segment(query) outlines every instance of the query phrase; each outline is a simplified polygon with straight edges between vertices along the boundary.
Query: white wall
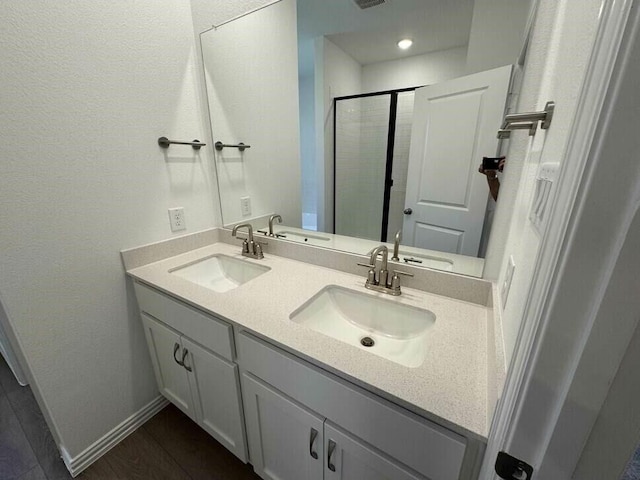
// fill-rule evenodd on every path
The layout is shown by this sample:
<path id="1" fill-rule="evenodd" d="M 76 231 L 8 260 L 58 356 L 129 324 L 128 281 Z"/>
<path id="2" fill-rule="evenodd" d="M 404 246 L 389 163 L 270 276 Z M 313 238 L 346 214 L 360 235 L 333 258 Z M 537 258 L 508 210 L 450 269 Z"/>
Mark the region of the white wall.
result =
<path id="1" fill-rule="evenodd" d="M 302 212 L 317 215 L 318 207 L 318 195 L 315 160 L 316 143 L 315 110 L 315 77 L 313 72 L 303 77 L 299 77 L 300 131 L 301 172 L 302 180 Z"/>
<path id="2" fill-rule="evenodd" d="M 223 220 L 226 225 L 277 212 L 288 226 L 301 226 L 301 195 L 300 156 L 296 24 L 296 6 L 294 0 L 284 0 L 275 4 L 200 35 L 206 73 L 209 108 L 214 141 L 232 144 L 243 142 L 252 147 L 242 152 L 235 148 L 228 148 L 216 153 L 216 164 Z M 241 198 L 246 196 L 251 199 L 251 213 L 244 215 L 241 210 Z"/>
<path id="3" fill-rule="evenodd" d="M 319 136 L 324 139 L 322 155 L 315 158 L 324 158 L 324 165 L 319 165 L 322 174 L 318 176 L 320 193 L 319 208 L 325 207 L 318 217 L 318 230 L 331 231 L 333 223 L 333 98 L 338 97 L 352 95 L 360 93 L 362 88 L 361 65 L 337 46 L 327 39 L 322 38 L 322 47 L 316 49 L 316 58 L 322 58 L 322 65 L 316 64 L 316 75 L 322 77 L 322 81 L 316 81 L 317 99 L 321 97 L 323 108 L 319 109 L 322 114 L 322 121 L 315 121 Z M 315 44 L 318 48 L 320 42 Z"/>
<path id="4" fill-rule="evenodd" d="M 504 278 L 506 266 L 509 256 L 514 256 L 516 268 L 506 307 L 502 314 L 506 359 L 508 364 L 511 358 L 519 330 L 540 241 L 528 218 L 534 191 L 536 176 L 540 162 L 562 162 L 577 106 L 577 102 L 596 32 L 600 0 L 585 0 L 579 3 L 568 0 L 541 0 L 526 61 L 523 84 L 521 88 L 518 111 L 542 110 L 547 101 L 554 100 L 557 104 L 551 128 L 546 131 L 539 131 L 535 137 L 529 137 L 525 131 L 515 132 L 509 142 L 506 165 L 496 210 L 492 233 L 487 252 L 484 276 L 501 284 Z"/>
<path id="5" fill-rule="evenodd" d="M 516 64 L 522 48 L 532 0 L 475 0 L 467 56 L 467 74 L 483 71 L 510 64 Z"/>
<path id="6" fill-rule="evenodd" d="M 383 91 L 402 88 L 428 85 L 459 77 L 465 74 L 468 47 L 464 46 L 420 55 L 415 55 L 397 60 L 382 62 L 362 66 L 362 93 Z"/>
<path id="7" fill-rule="evenodd" d="M 126 287 L 119 250 L 170 237 L 167 207 L 184 206 L 188 233 L 219 225 L 215 182 L 211 176 L 211 146 L 196 153 L 187 145 L 160 150 L 156 139 L 163 135 L 180 140 L 206 137 L 198 92 L 191 10 L 187 3 L 174 0 L 114 3 L 103 9 L 90 2 L 50 2 L 35 0 L 27 2 L 12 1 L 3 3 L 3 27 L 0 33 L 0 51 L 2 99 L 0 161 L 0 222 L 0 290 L 13 330 L 17 337 L 55 433 L 73 457 L 158 395 L 133 297 Z"/>

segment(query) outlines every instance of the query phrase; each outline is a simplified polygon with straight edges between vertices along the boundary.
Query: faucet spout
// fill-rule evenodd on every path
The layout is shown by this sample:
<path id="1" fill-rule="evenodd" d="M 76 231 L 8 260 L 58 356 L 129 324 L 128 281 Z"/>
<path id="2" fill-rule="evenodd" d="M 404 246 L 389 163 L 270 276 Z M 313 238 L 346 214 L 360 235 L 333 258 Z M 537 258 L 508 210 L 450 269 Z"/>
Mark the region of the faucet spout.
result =
<path id="1" fill-rule="evenodd" d="M 381 270 L 387 270 L 388 256 L 388 248 L 384 245 L 380 245 L 374 249 L 371 253 L 370 260 L 370 265 L 375 265 L 379 254 L 382 253 L 382 257 Z"/>
<path id="2" fill-rule="evenodd" d="M 273 227 L 273 222 L 276 218 L 278 221 L 278 223 L 282 223 L 282 219 L 281 215 L 277 214 L 275 214 L 270 216 L 268 224 L 268 235 L 272 237 L 274 236 Z"/>
<path id="3" fill-rule="evenodd" d="M 399 250 L 400 242 L 402 238 L 402 230 L 398 230 L 395 235 L 393 254 L 391 260 L 395 261 L 399 261 Z"/>
<path id="4" fill-rule="evenodd" d="M 253 235 L 253 229 L 251 224 L 245 223 L 247 224 L 239 224 L 233 227 L 232 234 L 235 237 L 239 228 L 247 228 L 248 232 L 248 242 L 252 244 L 254 240 Z"/>
<path id="5" fill-rule="evenodd" d="M 248 257 L 256 259 L 260 259 L 264 258 L 264 256 L 260 242 L 254 242 L 253 229 L 251 225 L 247 223 L 248 224 L 241 224 L 234 226 L 232 232 L 232 236 L 236 237 L 237 231 L 241 228 L 246 228 L 248 232 L 248 238 L 243 240 L 242 249 L 242 255 Z"/>

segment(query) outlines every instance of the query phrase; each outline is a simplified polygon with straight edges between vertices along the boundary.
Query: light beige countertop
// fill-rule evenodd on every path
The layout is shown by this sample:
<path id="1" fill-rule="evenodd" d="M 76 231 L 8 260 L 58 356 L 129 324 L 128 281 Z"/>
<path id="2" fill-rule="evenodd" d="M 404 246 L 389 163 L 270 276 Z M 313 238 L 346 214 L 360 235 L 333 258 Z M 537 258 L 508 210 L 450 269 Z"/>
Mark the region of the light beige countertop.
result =
<path id="1" fill-rule="evenodd" d="M 404 287 L 398 298 L 364 289 L 364 277 L 268 254 L 261 260 L 248 259 L 240 255 L 238 246 L 219 242 L 195 250 L 128 270 L 130 276 L 194 306 L 248 330 L 300 357 L 391 400 L 412 411 L 461 433 L 485 440 L 488 434 L 487 382 L 487 323 L 492 317 L 492 308 Z M 423 364 L 416 368 L 405 367 L 361 349 L 316 332 L 289 319 L 289 315 L 327 285 L 335 285 L 430 310 L 437 316 L 426 341 L 426 355 Z M 170 273 L 174 269 L 214 255 L 223 254 L 269 267 L 271 270 L 228 292 L 218 293 Z"/>

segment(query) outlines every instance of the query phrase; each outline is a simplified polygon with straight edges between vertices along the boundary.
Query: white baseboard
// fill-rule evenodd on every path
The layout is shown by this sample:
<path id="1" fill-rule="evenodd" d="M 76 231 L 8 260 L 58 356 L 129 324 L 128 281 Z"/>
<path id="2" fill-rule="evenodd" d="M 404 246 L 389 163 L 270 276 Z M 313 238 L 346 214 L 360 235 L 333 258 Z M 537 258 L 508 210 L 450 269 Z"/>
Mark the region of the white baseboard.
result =
<path id="1" fill-rule="evenodd" d="M 61 447 L 62 457 L 64 462 L 72 477 L 75 477 L 133 432 L 153 416 L 161 410 L 169 403 L 167 399 L 162 396 L 158 396 L 148 404 L 122 422 L 90 446 L 75 457 L 71 457 L 64 447 Z"/>

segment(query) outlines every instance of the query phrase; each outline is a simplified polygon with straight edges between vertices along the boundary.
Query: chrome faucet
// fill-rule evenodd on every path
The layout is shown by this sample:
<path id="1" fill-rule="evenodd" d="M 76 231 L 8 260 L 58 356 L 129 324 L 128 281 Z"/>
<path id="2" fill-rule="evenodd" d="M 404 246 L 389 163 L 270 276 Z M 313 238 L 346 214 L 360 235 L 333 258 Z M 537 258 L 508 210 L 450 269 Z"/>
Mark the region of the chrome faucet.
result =
<path id="1" fill-rule="evenodd" d="M 276 218 L 278 221 L 278 223 L 282 223 L 282 219 L 281 215 L 277 214 L 275 214 L 270 216 L 268 224 L 268 236 L 273 237 L 274 237 L 273 226 L 273 222 Z"/>
<path id="2" fill-rule="evenodd" d="M 242 255 L 250 258 L 259 259 L 263 259 L 264 257 L 261 245 L 267 243 L 263 243 L 254 241 L 253 233 L 253 229 L 251 224 L 239 224 L 235 226 L 232 231 L 232 236 L 236 237 L 237 232 L 239 228 L 247 228 L 248 234 L 248 238 L 237 237 L 243 239 L 242 248 Z"/>
<path id="3" fill-rule="evenodd" d="M 368 267 L 369 269 L 365 283 L 365 287 L 372 290 L 396 296 L 401 294 L 399 275 L 403 275 L 413 277 L 412 274 L 396 270 L 393 271 L 393 274 L 389 280 L 388 261 L 388 248 L 384 245 L 380 245 L 371 252 L 369 264 L 358 263 L 358 265 Z M 382 259 L 380 269 L 376 270 L 377 257 L 382 253 Z"/>
<path id="4" fill-rule="evenodd" d="M 391 259 L 393 261 L 398 261 L 400 260 L 399 255 L 399 250 L 400 242 L 402 238 L 402 228 L 400 231 L 399 229 L 395 235 L 393 254 L 393 255 Z"/>

